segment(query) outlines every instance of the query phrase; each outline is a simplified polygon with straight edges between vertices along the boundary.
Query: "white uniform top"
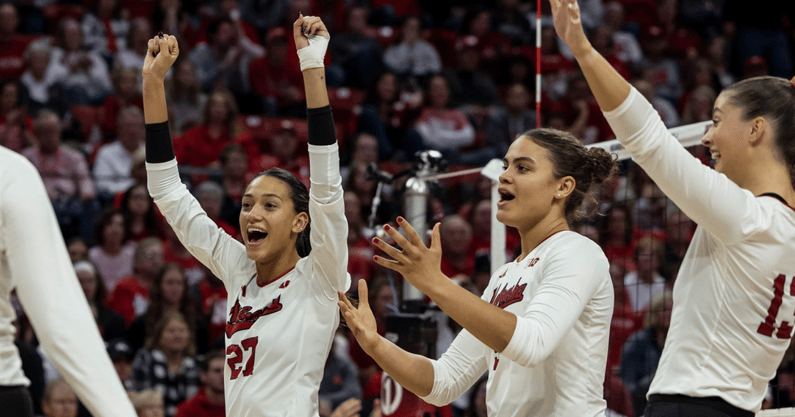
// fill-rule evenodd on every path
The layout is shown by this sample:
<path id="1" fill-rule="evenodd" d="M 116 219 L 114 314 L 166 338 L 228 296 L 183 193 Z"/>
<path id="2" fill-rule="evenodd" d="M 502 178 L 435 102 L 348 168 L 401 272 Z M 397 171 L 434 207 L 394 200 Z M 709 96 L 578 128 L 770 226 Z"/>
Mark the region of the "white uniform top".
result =
<path id="1" fill-rule="evenodd" d="M 629 97 L 616 109 L 605 114 L 619 140 L 632 154 L 635 160 L 676 204 L 699 225 L 684 258 L 674 285 L 671 324 L 658 368 L 649 390 L 649 394 L 681 394 L 697 397 L 716 396 L 739 408 L 755 412 L 760 409 L 767 384 L 774 375 L 790 342 L 795 311 L 795 210 L 772 197 L 757 197 L 696 159 L 672 137 L 647 101 L 633 88 Z"/>
<path id="2" fill-rule="evenodd" d="M 22 372 L 20 358 L 14 343 L 15 330 L 12 323 L 16 316 L 10 301 L 10 293 L 14 288 L 37 335 L 42 348 L 93 415 L 132 417 L 136 415 L 108 356 L 94 319 L 70 261 L 52 206 L 36 168 L 24 156 L 0 146 L 0 386 L 29 385 L 29 381 Z"/>
<path id="3" fill-rule="evenodd" d="M 502 353 L 496 353 L 464 329 L 438 361 L 433 361 L 434 381 L 432 392 L 423 400 L 436 405 L 447 404 L 457 398 L 488 370 L 486 402 L 489 417 L 519 416 L 580 417 L 604 416 L 606 403 L 603 399 L 603 385 L 606 366 L 609 330 L 614 301 L 614 296 L 608 261 L 599 246 L 589 239 L 568 230 L 553 235 L 541 243 L 524 260 L 511 262 L 496 270 L 481 299 L 517 315 L 517 325 L 511 340 Z"/>
<path id="4" fill-rule="evenodd" d="M 351 280 L 347 272 L 347 222 L 345 218 L 339 167 L 338 147 L 336 143 L 328 146 L 309 146 L 311 186 L 309 203 L 311 254 L 298 261 L 295 268 L 262 288 L 256 283 L 256 262 L 248 258 L 245 246 L 218 228 L 180 181 L 176 160 L 153 164 L 147 163 L 149 190 L 155 202 L 186 248 L 224 282 L 228 295 L 227 304 L 225 388 L 226 414 L 234 417 L 268 416 L 298 417 L 318 416 L 318 392 L 325 364 L 339 320 L 337 290 L 347 291 Z"/>

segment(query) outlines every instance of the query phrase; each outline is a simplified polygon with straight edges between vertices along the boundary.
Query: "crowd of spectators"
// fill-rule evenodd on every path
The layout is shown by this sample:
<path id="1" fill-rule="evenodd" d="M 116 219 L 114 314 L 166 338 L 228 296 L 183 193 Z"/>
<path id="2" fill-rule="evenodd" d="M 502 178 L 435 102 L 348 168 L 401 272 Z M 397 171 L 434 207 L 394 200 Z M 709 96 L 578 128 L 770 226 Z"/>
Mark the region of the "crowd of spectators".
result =
<path id="1" fill-rule="evenodd" d="M 533 96 L 541 96 L 541 125 L 569 131 L 588 144 L 614 137 L 568 49 L 556 38 L 546 0 L 542 9 L 541 92 L 535 92 L 535 2 L 523 0 L 474 1 L 294 0 L 30 0 L 0 3 L 0 144 L 27 157 L 41 173 L 80 281 L 120 376 L 135 398 L 140 415 L 223 415 L 223 332 L 226 321 L 226 292 L 221 282 L 188 253 L 159 214 L 147 192 L 140 73 L 149 38 L 160 30 L 178 37 L 182 54 L 167 78 L 169 122 L 184 180 L 217 225 L 239 240 L 238 212 L 245 186 L 255 173 L 279 165 L 309 184 L 303 82 L 289 24 L 299 13 L 322 16 L 332 35 L 325 70 L 342 153 L 351 277 L 367 280 L 379 330 L 385 331 L 386 317 L 400 302 L 400 280 L 373 264 L 372 229 L 403 215 L 403 176 L 385 186 L 381 196 L 367 168 L 374 163 L 392 174 L 410 167 L 418 150 L 438 149 L 453 170 L 480 166 L 502 156 L 515 136 L 537 126 Z M 782 0 L 759 0 L 753 8 L 738 0 L 580 0 L 583 22 L 595 48 L 653 104 L 668 127 L 710 120 L 714 100 L 721 89 L 740 79 L 762 75 L 792 77 L 795 4 Z M 609 259 L 616 293 L 605 392 L 611 413 L 632 417 L 640 415 L 670 319 L 670 290 L 695 226 L 641 170 L 628 161 L 597 202 L 600 215 L 576 225 L 576 230 L 600 243 Z M 489 278 L 490 182 L 483 176 L 469 175 L 432 184 L 427 220 L 442 222 L 443 270 L 453 279 L 480 296 Z M 380 392 L 380 370 L 341 328 L 327 363 L 320 394 L 323 416 L 353 397 L 362 402 L 366 416 Z M 75 401 L 74 393 L 43 356 L 20 307 L 18 341 L 39 413 L 49 416 L 89 415 Z M 792 406 L 795 401 L 795 360 L 786 357 L 766 399 L 766 406 Z M 483 382 L 448 408 L 454 416 L 485 416 Z M 436 351 L 443 351 L 460 327 L 440 316 Z M 518 236 L 509 230 L 505 249 L 510 260 L 519 248 Z M 692 154 L 709 164 L 707 152 L 693 147 Z"/>

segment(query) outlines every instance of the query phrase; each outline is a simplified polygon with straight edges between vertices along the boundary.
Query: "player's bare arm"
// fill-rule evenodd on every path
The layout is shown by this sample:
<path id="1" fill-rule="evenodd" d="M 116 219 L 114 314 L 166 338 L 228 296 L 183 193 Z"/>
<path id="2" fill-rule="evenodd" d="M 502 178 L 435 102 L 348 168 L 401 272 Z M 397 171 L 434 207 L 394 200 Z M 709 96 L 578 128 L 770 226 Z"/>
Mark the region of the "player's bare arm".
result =
<path id="1" fill-rule="evenodd" d="M 352 331 L 362 349 L 377 362 L 380 367 L 397 382 L 417 395 L 423 397 L 431 393 L 434 381 L 434 372 L 433 367 L 429 359 L 422 356 L 410 353 L 393 344 L 378 334 L 375 319 L 369 306 L 367 284 L 363 279 L 358 282 L 359 308 L 353 306 L 344 293 L 338 292 L 340 308 L 348 326 Z"/>
<path id="2" fill-rule="evenodd" d="M 497 352 L 502 352 L 509 343 L 514 333 L 517 319 L 515 315 L 488 303 L 456 284 L 441 272 L 441 252 L 440 223 L 434 226 L 429 248 L 424 244 L 418 234 L 408 222 L 400 216 L 397 221 L 406 234 L 406 238 L 389 225 L 385 225 L 385 231 L 394 241 L 401 251 L 378 238 L 372 240 L 391 260 L 378 255 L 373 258 L 375 262 L 400 274 L 419 290 L 430 297 L 443 311 L 469 331 L 479 340 Z"/>

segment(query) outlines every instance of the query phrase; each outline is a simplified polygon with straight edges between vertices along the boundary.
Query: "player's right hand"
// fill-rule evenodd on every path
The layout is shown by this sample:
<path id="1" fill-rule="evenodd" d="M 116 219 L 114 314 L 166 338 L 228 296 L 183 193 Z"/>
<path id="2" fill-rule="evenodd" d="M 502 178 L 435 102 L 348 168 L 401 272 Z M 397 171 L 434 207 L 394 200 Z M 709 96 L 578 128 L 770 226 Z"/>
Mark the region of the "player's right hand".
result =
<path id="1" fill-rule="evenodd" d="M 359 344 L 366 353 L 370 354 L 378 344 L 381 338 L 377 331 L 377 325 L 369 304 L 367 284 L 364 280 L 359 280 L 358 284 L 359 304 L 358 308 L 353 306 L 351 302 L 343 292 L 338 291 L 339 303 L 342 314 L 346 321 L 347 326 L 352 332 Z"/>
<path id="2" fill-rule="evenodd" d="M 164 34 L 162 37 L 156 36 L 148 41 L 148 48 L 142 72 L 144 79 L 154 79 L 160 81 L 164 80 L 167 72 L 179 55 L 179 50 L 178 43 L 175 36 L 168 35 Z"/>

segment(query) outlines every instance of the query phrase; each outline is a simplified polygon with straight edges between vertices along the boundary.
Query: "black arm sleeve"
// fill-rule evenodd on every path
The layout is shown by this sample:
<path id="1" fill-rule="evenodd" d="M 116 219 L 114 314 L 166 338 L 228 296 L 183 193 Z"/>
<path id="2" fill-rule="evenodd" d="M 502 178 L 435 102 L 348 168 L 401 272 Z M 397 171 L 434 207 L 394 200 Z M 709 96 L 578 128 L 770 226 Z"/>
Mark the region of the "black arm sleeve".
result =
<path id="1" fill-rule="evenodd" d="M 311 109 L 307 108 L 308 132 L 308 143 L 314 145 L 333 145 L 336 141 L 336 135 L 331 106 L 329 105 L 323 107 Z"/>
<path id="2" fill-rule="evenodd" d="M 160 163 L 169 161 L 175 158 L 174 150 L 169 130 L 168 122 L 145 124 L 146 134 L 146 162 L 153 163 Z"/>

